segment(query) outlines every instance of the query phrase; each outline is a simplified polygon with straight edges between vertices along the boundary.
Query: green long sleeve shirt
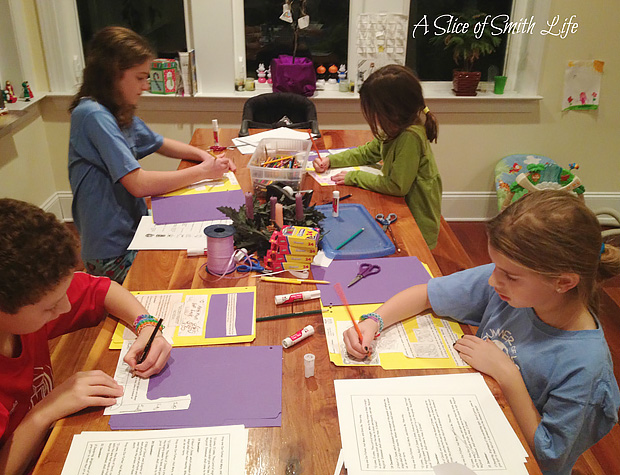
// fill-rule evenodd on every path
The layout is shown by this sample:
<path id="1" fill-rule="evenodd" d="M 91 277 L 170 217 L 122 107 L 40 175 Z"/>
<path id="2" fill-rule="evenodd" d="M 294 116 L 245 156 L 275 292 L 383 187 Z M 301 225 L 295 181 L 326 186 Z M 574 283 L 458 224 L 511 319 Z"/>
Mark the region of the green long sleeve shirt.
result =
<path id="1" fill-rule="evenodd" d="M 351 171 L 346 174 L 345 183 L 380 193 L 396 196 L 403 196 L 430 249 L 436 246 L 440 226 L 442 187 L 441 178 L 424 127 L 420 125 L 412 125 L 392 141 L 384 142 L 376 138 L 365 145 L 330 156 L 330 167 L 334 168 L 350 166 L 373 165 L 383 161 L 381 176 L 362 171 Z"/>

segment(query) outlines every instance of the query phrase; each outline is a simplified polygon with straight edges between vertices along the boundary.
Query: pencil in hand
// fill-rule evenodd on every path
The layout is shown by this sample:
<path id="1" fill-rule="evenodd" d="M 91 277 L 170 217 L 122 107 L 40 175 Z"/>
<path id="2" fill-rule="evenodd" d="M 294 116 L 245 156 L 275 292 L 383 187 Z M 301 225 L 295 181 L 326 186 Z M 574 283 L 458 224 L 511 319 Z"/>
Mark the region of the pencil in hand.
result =
<path id="1" fill-rule="evenodd" d="M 357 333 L 359 338 L 360 344 L 363 344 L 363 337 L 360 329 L 354 317 L 351 309 L 345 296 L 344 291 L 340 283 L 336 283 L 334 287 L 335 290 L 343 304 L 345 306 L 350 318 Z M 364 348 L 369 356 L 370 350 L 366 347 Z"/>
<path id="2" fill-rule="evenodd" d="M 137 360 L 137 364 L 141 364 L 146 358 L 158 331 L 159 331 L 160 328 L 163 322 L 163 318 L 160 318 L 155 327 L 142 353 L 138 359 Z"/>

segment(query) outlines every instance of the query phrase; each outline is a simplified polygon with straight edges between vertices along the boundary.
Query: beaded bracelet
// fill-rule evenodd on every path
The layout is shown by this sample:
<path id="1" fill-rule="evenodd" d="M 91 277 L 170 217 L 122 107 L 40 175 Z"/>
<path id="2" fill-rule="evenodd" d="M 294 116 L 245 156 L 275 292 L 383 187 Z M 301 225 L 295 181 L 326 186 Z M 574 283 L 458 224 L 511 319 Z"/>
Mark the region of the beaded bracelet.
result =
<path id="1" fill-rule="evenodd" d="M 379 328 L 375 335 L 375 338 L 379 337 L 384 327 L 384 323 L 382 317 L 376 313 L 372 312 L 371 313 L 365 314 L 360 317 L 360 322 L 361 322 L 367 319 L 370 319 L 376 322 L 379 326 Z"/>
<path id="2" fill-rule="evenodd" d="M 148 314 L 144 314 L 137 317 L 134 322 L 134 327 L 138 335 L 143 327 L 147 326 L 156 326 L 159 320 Z M 165 327 L 161 324 L 160 328 L 162 331 Z"/>

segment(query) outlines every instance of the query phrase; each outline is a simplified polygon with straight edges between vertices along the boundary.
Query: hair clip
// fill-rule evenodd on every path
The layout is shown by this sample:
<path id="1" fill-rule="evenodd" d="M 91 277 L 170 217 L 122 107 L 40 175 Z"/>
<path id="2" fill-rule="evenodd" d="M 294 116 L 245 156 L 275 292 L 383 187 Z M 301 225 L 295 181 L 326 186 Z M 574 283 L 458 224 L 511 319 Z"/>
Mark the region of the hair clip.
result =
<path id="1" fill-rule="evenodd" d="M 425 106 L 423 110 L 423 112 L 425 115 L 429 113 L 430 112 L 430 108 L 429 110 L 428 106 Z"/>

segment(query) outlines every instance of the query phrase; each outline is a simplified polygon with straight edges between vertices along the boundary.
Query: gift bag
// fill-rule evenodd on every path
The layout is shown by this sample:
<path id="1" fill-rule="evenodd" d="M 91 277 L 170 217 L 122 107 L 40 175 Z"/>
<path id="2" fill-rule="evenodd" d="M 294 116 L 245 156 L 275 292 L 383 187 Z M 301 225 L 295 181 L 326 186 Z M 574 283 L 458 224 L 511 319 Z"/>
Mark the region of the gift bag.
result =
<path id="1" fill-rule="evenodd" d="M 274 58 L 271 62 L 271 74 L 274 92 L 290 92 L 306 96 L 312 96 L 316 88 L 316 77 L 313 64 L 309 58 L 301 57 L 295 57 L 287 55 L 281 55 L 277 58 Z"/>

